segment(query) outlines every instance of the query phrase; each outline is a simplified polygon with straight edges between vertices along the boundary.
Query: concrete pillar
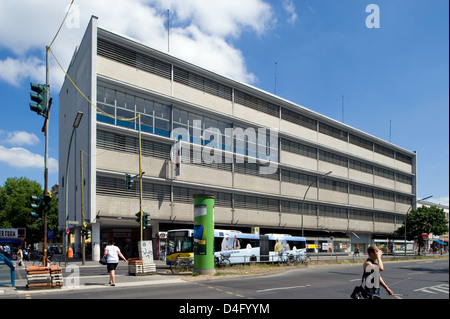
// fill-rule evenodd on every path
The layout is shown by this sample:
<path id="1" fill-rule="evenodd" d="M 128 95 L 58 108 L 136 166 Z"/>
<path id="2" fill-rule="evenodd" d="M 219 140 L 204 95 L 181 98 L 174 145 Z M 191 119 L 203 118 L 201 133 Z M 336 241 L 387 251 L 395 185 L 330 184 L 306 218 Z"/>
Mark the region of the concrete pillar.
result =
<path id="1" fill-rule="evenodd" d="M 100 242 L 101 234 L 100 230 L 102 225 L 99 222 L 91 224 L 92 228 L 92 233 L 91 237 L 92 243 L 92 261 L 99 261 L 102 252 L 101 251 Z"/>
<path id="2" fill-rule="evenodd" d="M 81 256 L 81 226 L 76 226 L 74 229 L 74 247 L 73 245 L 74 251 L 74 256 Z"/>

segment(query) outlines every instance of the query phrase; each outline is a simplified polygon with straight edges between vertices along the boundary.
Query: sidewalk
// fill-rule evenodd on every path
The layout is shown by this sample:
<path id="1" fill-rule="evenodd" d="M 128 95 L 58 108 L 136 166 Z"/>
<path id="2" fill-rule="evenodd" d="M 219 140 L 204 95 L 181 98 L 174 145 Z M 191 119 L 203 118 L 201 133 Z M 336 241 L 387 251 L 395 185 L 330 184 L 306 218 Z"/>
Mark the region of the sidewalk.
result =
<path id="1" fill-rule="evenodd" d="M 16 274 L 15 287 L 0 285 L 0 297 L 5 296 L 30 295 L 34 293 L 55 293 L 69 291 L 75 289 L 112 289 L 108 283 L 109 277 L 106 271 L 106 266 L 102 265 L 98 262 L 89 260 L 83 265 L 81 259 L 71 259 L 68 263 L 66 268 L 64 261 L 55 263 L 63 269 L 64 286 L 61 288 L 57 288 L 41 290 L 28 290 L 26 287 L 27 281 L 24 267 L 16 267 Z M 184 275 L 176 275 L 171 273 L 169 268 L 164 261 L 155 260 L 157 273 L 152 275 L 136 276 L 128 274 L 128 265 L 120 261 L 116 277 L 116 287 L 126 287 L 152 285 L 181 283 L 193 280 L 205 280 L 199 276 L 195 277 Z M 350 261 L 356 263 L 362 263 L 368 256 L 363 255 L 356 257 L 351 255 L 343 256 L 311 256 L 311 265 L 317 265 L 326 264 L 332 262 L 341 262 Z M 390 256 L 388 255 L 384 257 L 385 261 L 406 261 L 405 256 Z M 93 275 L 85 275 L 79 276 L 79 271 L 87 268 L 98 268 Z M 448 254 L 441 255 L 421 256 L 427 259 L 432 259 L 441 257 L 448 258 Z M 32 265 L 34 262 L 25 262 L 25 266 Z M 416 258 L 419 256 L 408 256 L 406 258 Z M 285 270 L 288 268 L 280 268 L 280 270 Z"/>
<path id="2" fill-rule="evenodd" d="M 0 299 L 2 296 L 29 295 L 35 293 L 59 293 L 76 289 L 111 289 L 109 282 L 109 277 L 106 271 L 106 266 L 102 265 L 96 261 L 87 261 L 82 266 L 82 260 L 69 260 L 66 268 L 64 261 L 59 264 L 57 261 L 56 265 L 60 265 L 63 271 L 64 284 L 62 288 L 58 288 L 35 290 L 28 290 L 26 286 L 27 282 L 25 271 L 25 267 L 17 267 L 16 272 L 15 287 L 7 286 L 0 286 Z M 181 276 L 177 276 L 167 273 L 168 268 L 166 269 L 164 261 L 156 260 L 155 264 L 157 268 L 157 273 L 153 274 L 136 276 L 128 274 L 128 264 L 120 263 L 118 267 L 118 271 L 116 275 L 116 287 L 128 287 L 137 286 L 180 283 L 184 282 Z M 80 276 L 80 271 L 84 268 L 99 268 L 97 274 Z M 25 266 L 33 265 L 33 262 L 25 262 Z"/>

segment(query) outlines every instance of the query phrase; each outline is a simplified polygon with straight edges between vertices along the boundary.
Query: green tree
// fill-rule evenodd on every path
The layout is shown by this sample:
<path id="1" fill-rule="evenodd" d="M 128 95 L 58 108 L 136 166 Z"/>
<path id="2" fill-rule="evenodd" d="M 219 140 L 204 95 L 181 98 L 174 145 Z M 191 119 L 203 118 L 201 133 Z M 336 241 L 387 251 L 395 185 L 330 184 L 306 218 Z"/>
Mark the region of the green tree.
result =
<path id="1" fill-rule="evenodd" d="M 5 182 L 4 187 L 0 186 L 0 228 L 26 228 L 26 241 L 29 243 L 39 242 L 43 241 L 43 221 L 35 218 L 31 216 L 30 199 L 30 195 L 39 195 L 43 194 L 42 186 L 37 182 L 29 180 L 25 177 L 18 178 L 8 178 Z M 48 230 L 56 230 L 58 219 L 58 206 L 56 198 L 52 198 L 51 209 L 48 215 Z"/>
<path id="2" fill-rule="evenodd" d="M 419 243 L 419 253 L 424 243 L 424 241 L 421 235 L 424 233 L 428 234 L 431 233 L 438 236 L 447 233 L 449 230 L 448 222 L 445 216 L 444 210 L 432 205 L 431 207 L 420 207 L 416 210 L 411 210 L 406 219 L 406 236 L 407 240 L 413 240 L 417 239 Z M 405 232 L 405 226 L 404 224 L 396 230 L 395 235 L 404 236 Z"/>

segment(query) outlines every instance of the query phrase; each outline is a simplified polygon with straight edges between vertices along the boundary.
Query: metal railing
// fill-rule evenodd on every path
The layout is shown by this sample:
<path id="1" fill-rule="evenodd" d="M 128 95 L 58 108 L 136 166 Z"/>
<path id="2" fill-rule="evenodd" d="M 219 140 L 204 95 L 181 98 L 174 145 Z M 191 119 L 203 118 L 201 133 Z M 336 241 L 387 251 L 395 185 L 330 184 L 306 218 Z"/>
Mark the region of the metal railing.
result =
<path id="1" fill-rule="evenodd" d="M 15 268 L 12 262 L 2 254 L 0 252 L 0 285 L 7 285 L 11 284 L 13 288 L 14 286 L 15 288 Z"/>

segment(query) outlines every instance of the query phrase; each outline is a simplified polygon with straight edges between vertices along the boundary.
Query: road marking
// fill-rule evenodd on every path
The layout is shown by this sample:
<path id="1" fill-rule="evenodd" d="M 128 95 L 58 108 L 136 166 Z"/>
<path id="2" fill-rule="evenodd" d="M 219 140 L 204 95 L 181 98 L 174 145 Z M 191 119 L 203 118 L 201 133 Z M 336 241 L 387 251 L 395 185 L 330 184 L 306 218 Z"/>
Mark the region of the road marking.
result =
<path id="1" fill-rule="evenodd" d="M 432 294 L 443 293 L 449 294 L 449 285 L 447 284 L 440 284 L 442 285 L 438 285 L 429 287 L 424 287 L 414 290 L 415 291 L 419 291 Z"/>
<path id="2" fill-rule="evenodd" d="M 279 290 L 286 290 L 290 289 L 305 288 L 311 286 L 309 285 L 300 285 L 302 286 L 298 286 L 284 287 L 272 288 L 260 290 L 256 291 L 259 292 L 257 293 L 264 292 Z"/>
<path id="3" fill-rule="evenodd" d="M 199 283 L 195 283 L 193 284 L 208 288 L 214 290 L 234 296 L 242 298 L 245 298 L 245 296 L 239 294 L 233 293 L 235 292 L 226 291 L 222 290 L 222 289 L 207 285 Z"/>

